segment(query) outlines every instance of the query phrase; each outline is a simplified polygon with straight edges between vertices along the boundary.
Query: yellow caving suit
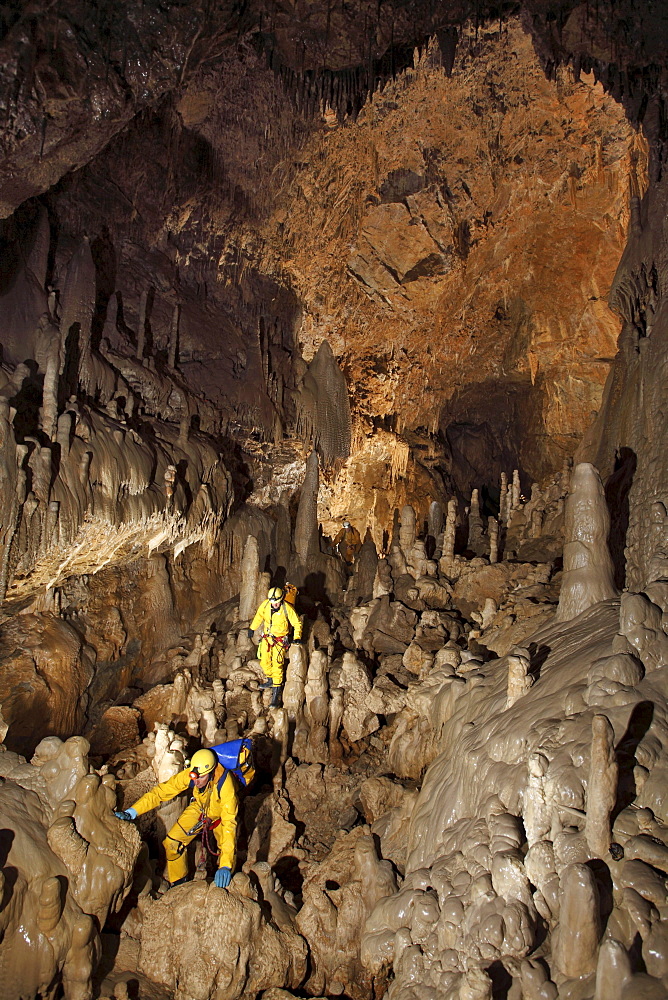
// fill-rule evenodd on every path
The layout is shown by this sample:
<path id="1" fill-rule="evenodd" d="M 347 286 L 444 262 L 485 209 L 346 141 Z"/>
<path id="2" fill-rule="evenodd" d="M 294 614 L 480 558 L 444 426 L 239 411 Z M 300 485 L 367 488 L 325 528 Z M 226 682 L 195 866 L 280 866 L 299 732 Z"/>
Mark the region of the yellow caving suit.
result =
<path id="1" fill-rule="evenodd" d="M 277 611 L 272 612 L 271 603 L 268 599 L 261 603 L 250 625 L 250 629 L 254 631 L 262 624 L 263 633 L 258 652 L 261 667 L 266 676 L 272 680 L 272 685 L 279 688 L 284 682 L 284 660 L 289 646 L 288 633 L 292 625 L 294 639 L 301 639 L 302 631 L 302 623 L 293 606 L 285 600 Z"/>
<path id="2" fill-rule="evenodd" d="M 220 764 L 215 769 L 212 777 L 202 790 L 192 787 L 192 799 L 168 833 L 163 843 L 166 855 L 167 879 L 171 884 L 187 876 L 187 862 L 186 847 L 201 832 L 200 818 L 205 817 L 212 821 L 216 844 L 219 852 L 218 867 L 234 869 L 238 799 L 233 775 L 229 771 L 219 791 L 218 784 L 225 771 Z M 144 814 L 188 789 L 190 782 L 190 771 L 186 769 L 156 786 L 140 798 L 133 806 L 139 816 Z"/>

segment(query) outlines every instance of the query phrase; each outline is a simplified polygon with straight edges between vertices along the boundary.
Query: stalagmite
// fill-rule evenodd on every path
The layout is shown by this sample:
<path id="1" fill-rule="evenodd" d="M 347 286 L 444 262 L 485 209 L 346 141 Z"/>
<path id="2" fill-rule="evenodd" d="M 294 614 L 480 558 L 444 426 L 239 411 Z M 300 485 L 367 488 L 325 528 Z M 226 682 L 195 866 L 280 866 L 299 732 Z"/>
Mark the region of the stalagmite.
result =
<path id="1" fill-rule="evenodd" d="M 610 520 L 601 480 L 595 467 L 588 463 L 580 463 L 574 468 L 571 480 L 571 489 L 566 502 L 565 523 L 564 570 L 556 621 L 569 621 L 594 605 L 617 595 L 613 579 L 613 568 L 607 544 Z"/>
<path id="2" fill-rule="evenodd" d="M 340 687 L 336 687 L 331 690 L 331 696 L 329 712 L 329 746 L 330 758 L 336 759 L 340 757 L 341 753 L 341 745 L 338 738 L 340 728 L 342 723 L 344 708 L 344 690 Z"/>
<path id="3" fill-rule="evenodd" d="M 239 618 L 241 622 L 250 621 L 257 607 L 257 603 L 259 575 L 259 554 L 257 538 L 250 533 L 245 542 L 241 564 L 241 582 L 239 612 Z"/>
<path id="4" fill-rule="evenodd" d="M 456 530 L 457 502 L 455 498 L 451 498 L 448 503 L 447 508 L 447 514 L 444 534 L 443 545 L 442 559 L 451 562 L 454 557 L 455 540 Z"/>
<path id="5" fill-rule="evenodd" d="M 38 917 L 38 923 L 41 931 L 47 935 L 53 932 L 61 917 L 62 910 L 60 881 L 55 877 L 48 877 L 43 881 L 40 893 Z"/>
<path id="6" fill-rule="evenodd" d="M 354 653 L 348 651 L 344 653 L 341 671 L 341 683 L 344 689 L 344 703 L 343 726 L 350 740 L 356 742 L 378 729 L 379 723 L 377 716 L 365 707 L 366 698 L 372 689 L 367 670 Z"/>
<path id="7" fill-rule="evenodd" d="M 566 867 L 561 874 L 560 907 L 559 925 L 553 949 L 553 957 L 559 971 L 568 978 L 579 978 L 595 972 L 600 937 L 599 894 L 593 873 L 585 864 L 575 863 Z"/>
<path id="8" fill-rule="evenodd" d="M 480 514 L 479 499 L 479 493 L 477 489 L 473 489 L 471 497 L 468 519 L 468 534 L 467 547 L 478 555 L 482 555 L 483 543 L 483 526 Z"/>
<path id="9" fill-rule="evenodd" d="M 607 855 L 611 839 L 611 818 L 617 795 L 618 773 L 614 744 L 614 732 L 606 715 L 596 714 L 592 720 L 592 733 L 591 756 L 587 788 L 585 834 L 588 846 L 594 856 L 602 858 Z"/>
<path id="10" fill-rule="evenodd" d="M 532 538 L 540 538 L 542 531 L 543 511 L 537 508 L 531 511 L 530 534 Z"/>
<path id="11" fill-rule="evenodd" d="M 426 575 L 427 559 L 425 542 L 422 540 L 417 540 L 413 545 L 410 551 L 407 565 L 407 569 L 416 580 Z"/>
<path id="12" fill-rule="evenodd" d="M 500 479 L 499 520 L 500 524 L 505 524 L 508 519 L 508 482 L 506 473 L 502 471 Z"/>
<path id="13" fill-rule="evenodd" d="M 530 660 L 528 650 L 516 647 L 507 655 L 508 665 L 508 677 L 506 709 L 510 707 L 530 689 L 533 683 L 533 677 L 529 674 Z"/>
<path id="14" fill-rule="evenodd" d="M 44 375 L 42 391 L 42 404 L 40 412 L 40 424 L 42 432 L 51 440 L 55 440 L 58 417 L 58 398 L 59 376 L 61 361 L 60 332 L 46 312 L 41 318 L 38 326 L 37 339 L 42 342 L 41 360 L 40 364 L 44 369 Z M 46 353 L 46 360 L 42 358 Z"/>
<path id="15" fill-rule="evenodd" d="M 272 760 L 273 786 L 277 793 L 284 785 L 284 776 L 283 769 L 289 755 L 290 729 L 290 721 L 287 711 L 283 708 L 279 708 L 274 711 L 273 726 L 273 738 L 274 752 Z"/>
<path id="16" fill-rule="evenodd" d="M 631 978 L 631 968 L 628 953 L 622 944 L 613 938 L 606 937 L 601 944 L 598 956 L 594 1000 L 622 1000 L 624 987 Z"/>
<path id="17" fill-rule="evenodd" d="M 488 526 L 489 548 L 490 546 L 489 556 L 490 564 L 495 564 L 498 560 L 499 523 L 494 517 L 490 516 L 488 519 Z"/>
<path id="18" fill-rule="evenodd" d="M 410 562 L 410 556 L 416 537 L 416 517 L 414 508 L 410 505 L 406 505 L 401 509 L 399 536 L 399 544 L 406 560 Z"/>
<path id="19" fill-rule="evenodd" d="M 75 415 L 69 410 L 67 410 L 59 416 L 57 423 L 56 441 L 59 446 L 61 457 L 66 457 L 69 453 L 71 444 L 72 428 Z"/>
<path id="20" fill-rule="evenodd" d="M 513 472 L 511 491 L 511 496 L 510 509 L 515 510 L 519 505 L 521 492 L 519 472 L 516 468 Z"/>
<path id="21" fill-rule="evenodd" d="M 294 722 L 301 716 L 304 703 L 307 668 L 307 654 L 305 646 L 292 644 L 290 648 L 283 693 L 283 705 L 288 714 L 289 719 Z"/>
<path id="22" fill-rule="evenodd" d="M 427 549 L 428 557 L 437 560 L 441 557 L 441 553 L 438 549 L 439 539 L 443 531 L 444 521 L 442 504 L 436 501 L 432 501 L 429 507 L 428 518 L 428 525 L 427 529 L 429 542 Z"/>
<path id="23" fill-rule="evenodd" d="M 527 763 L 528 774 L 524 797 L 523 819 L 528 844 L 530 848 L 547 836 L 550 830 L 552 821 L 552 806 L 547 788 L 546 776 L 549 762 L 543 754 L 537 752 L 531 754 Z"/>
<path id="24" fill-rule="evenodd" d="M 307 678 L 305 686 L 305 707 L 304 716 L 309 728 L 309 748 L 316 760 L 323 753 L 327 737 L 327 725 L 329 710 L 327 691 L 328 687 L 327 676 L 328 661 L 326 652 L 322 650 L 315 650 L 311 655 L 308 668 Z"/>

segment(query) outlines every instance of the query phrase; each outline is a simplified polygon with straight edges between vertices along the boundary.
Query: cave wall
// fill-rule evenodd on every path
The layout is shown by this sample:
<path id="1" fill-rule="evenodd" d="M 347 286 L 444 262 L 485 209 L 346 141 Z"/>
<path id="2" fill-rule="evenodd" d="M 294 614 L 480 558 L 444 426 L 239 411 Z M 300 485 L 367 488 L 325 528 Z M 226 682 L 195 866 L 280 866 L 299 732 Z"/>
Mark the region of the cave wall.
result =
<path id="1" fill-rule="evenodd" d="M 641 590 L 654 581 L 662 578 L 666 557 L 666 504 L 668 500 L 665 446 L 667 428 L 665 403 L 666 369 L 668 362 L 668 311 L 666 307 L 666 283 L 668 275 L 667 203 L 668 187 L 664 177 L 652 186 L 639 207 L 639 218 L 619 267 L 613 291 L 614 303 L 624 322 L 618 352 L 608 380 L 600 412 L 577 454 L 597 465 L 608 480 L 608 495 L 613 515 L 611 535 L 617 537 L 617 557 L 625 572 L 625 581 L 631 590 Z"/>

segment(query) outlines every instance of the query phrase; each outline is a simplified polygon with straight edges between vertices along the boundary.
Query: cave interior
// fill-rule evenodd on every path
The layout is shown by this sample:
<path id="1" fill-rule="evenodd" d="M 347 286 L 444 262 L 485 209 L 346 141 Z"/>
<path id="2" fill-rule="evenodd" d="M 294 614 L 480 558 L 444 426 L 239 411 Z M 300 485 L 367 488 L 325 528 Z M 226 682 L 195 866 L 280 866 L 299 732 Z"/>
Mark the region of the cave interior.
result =
<path id="1" fill-rule="evenodd" d="M 0 19 L 0 1000 L 112 1000 L 667 1000 L 668 978 L 668 297 L 668 8 L 662 0 L 243 0 L 8 0 Z M 196 751 L 249 738 L 256 777 L 246 788 L 236 771 L 205 783 L 204 825 L 176 826 L 199 799 L 189 771 Z M 265 599 L 278 586 L 293 642 L 271 646 Z M 206 813 L 227 794 L 231 815 Z"/>

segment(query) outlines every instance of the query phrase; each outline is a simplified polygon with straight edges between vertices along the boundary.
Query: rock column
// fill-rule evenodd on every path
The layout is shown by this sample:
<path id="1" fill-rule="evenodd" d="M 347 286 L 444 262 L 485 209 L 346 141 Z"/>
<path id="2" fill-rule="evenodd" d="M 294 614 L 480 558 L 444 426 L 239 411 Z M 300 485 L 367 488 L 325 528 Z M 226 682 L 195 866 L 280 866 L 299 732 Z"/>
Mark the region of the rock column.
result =
<path id="1" fill-rule="evenodd" d="M 598 714 L 592 718 L 592 734 L 591 757 L 587 790 L 585 835 L 588 846 L 593 855 L 602 858 L 607 855 L 611 839 L 611 829 L 610 818 L 615 805 L 618 780 L 618 766 L 616 760 L 614 745 L 614 732 L 610 723 L 606 716 Z"/>
<path id="2" fill-rule="evenodd" d="M 610 520 L 602 484 L 597 470 L 590 463 L 580 463 L 574 468 L 571 480 L 571 490 L 566 501 L 565 518 L 565 535 L 563 580 L 556 617 L 556 621 L 569 621 L 597 603 L 618 596 L 613 579 L 613 568 L 607 544 Z"/>

